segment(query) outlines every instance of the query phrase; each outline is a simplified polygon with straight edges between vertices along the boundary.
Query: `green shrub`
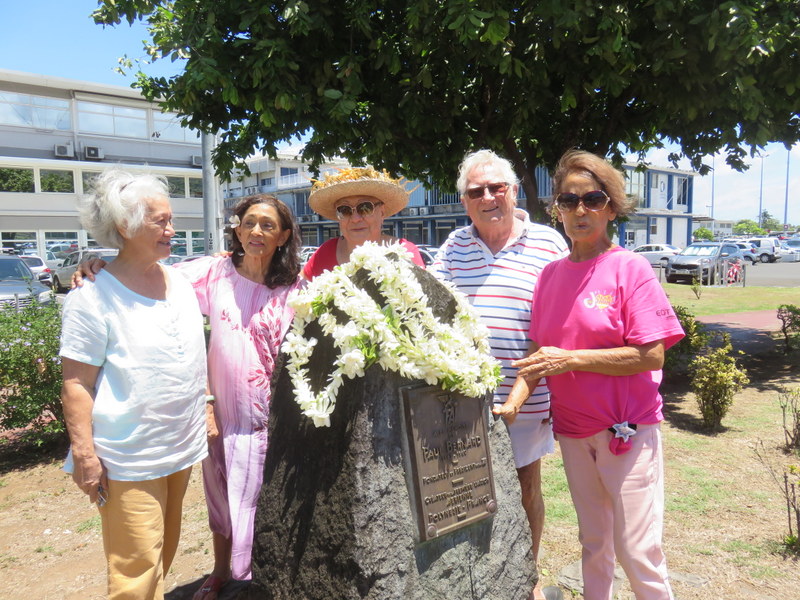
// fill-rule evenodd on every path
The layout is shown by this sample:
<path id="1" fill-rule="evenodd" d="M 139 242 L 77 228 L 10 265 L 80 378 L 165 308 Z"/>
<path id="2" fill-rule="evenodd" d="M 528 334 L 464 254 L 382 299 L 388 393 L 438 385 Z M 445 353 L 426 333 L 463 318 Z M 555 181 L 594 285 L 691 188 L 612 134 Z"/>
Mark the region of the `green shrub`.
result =
<path id="1" fill-rule="evenodd" d="M 697 397 L 704 424 L 709 430 L 717 430 L 729 410 L 735 394 L 743 388 L 749 381 L 748 377 L 737 364 L 735 358 L 731 356 L 732 348 L 729 335 L 723 333 L 721 347 L 710 351 L 705 355 L 696 357 L 692 362 L 691 367 L 693 372 L 691 386 Z"/>
<path id="2" fill-rule="evenodd" d="M 777 318 L 782 321 L 781 331 L 784 336 L 785 344 L 785 353 L 790 352 L 795 342 L 800 336 L 800 308 L 796 306 L 787 304 L 783 304 L 778 307 L 777 314 Z"/>
<path id="3" fill-rule="evenodd" d="M 704 324 L 696 320 L 693 313 L 685 307 L 676 304 L 673 309 L 685 333 L 685 337 L 666 352 L 663 369 L 666 376 L 685 373 L 693 359 L 701 353 L 704 348 L 708 345 L 709 337 Z"/>
<path id="4" fill-rule="evenodd" d="M 60 398 L 62 375 L 59 348 L 61 325 L 60 306 L 55 301 L 44 305 L 36 303 L 18 312 L 10 309 L 0 311 L 0 429 L 30 428 L 30 435 L 35 442 L 42 443 L 48 434 L 65 432 L 65 427 Z"/>

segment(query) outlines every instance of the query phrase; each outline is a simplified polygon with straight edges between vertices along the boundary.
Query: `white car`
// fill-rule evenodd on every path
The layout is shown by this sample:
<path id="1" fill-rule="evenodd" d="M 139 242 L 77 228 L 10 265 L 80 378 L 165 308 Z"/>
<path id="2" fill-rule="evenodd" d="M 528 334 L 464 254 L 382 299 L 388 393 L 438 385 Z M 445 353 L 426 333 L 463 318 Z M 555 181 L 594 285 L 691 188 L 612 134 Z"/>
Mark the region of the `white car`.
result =
<path id="1" fill-rule="evenodd" d="M 49 287 L 53 286 L 52 270 L 41 257 L 34 255 L 21 255 L 20 257 L 28 266 L 36 277 L 37 280 Z"/>
<path id="2" fill-rule="evenodd" d="M 657 266 L 666 267 L 670 257 L 676 255 L 681 252 L 681 248 L 668 244 L 646 244 L 633 249 L 632 251 L 647 258 L 652 266 Z"/>

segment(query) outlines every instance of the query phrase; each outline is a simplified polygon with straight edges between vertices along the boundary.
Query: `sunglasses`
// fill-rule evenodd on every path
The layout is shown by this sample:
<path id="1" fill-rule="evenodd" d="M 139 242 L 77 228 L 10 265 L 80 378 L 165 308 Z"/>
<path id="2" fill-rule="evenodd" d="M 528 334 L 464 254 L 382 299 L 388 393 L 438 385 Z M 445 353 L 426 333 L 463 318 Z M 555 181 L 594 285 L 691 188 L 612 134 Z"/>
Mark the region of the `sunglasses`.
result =
<path id="1" fill-rule="evenodd" d="M 466 190 L 465 194 L 469 199 L 476 200 L 483 198 L 486 190 L 488 190 L 491 196 L 496 196 L 504 193 L 508 190 L 509 184 L 504 182 L 502 183 L 495 183 L 484 186 L 468 189 Z"/>
<path id="2" fill-rule="evenodd" d="M 374 211 L 376 207 L 382 205 L 383 202 L 374 203 L 370 201 L 364 201 L 359 203 L 354 208 L 346 204 L 336 207 L 336 212 L 339 219 L 351 217 L 355 210 L 360 216 L 365 217 L 371 215 Z"/>
<path id="3" fill-rule="evenodd" d="M 571 193 L 562 193 L 557 196 L 555 200 L 555 205 L 558 210 L 563 213 L 569 213 L 576 210 L 581 203 L 586 210 L 596 212 L 602 211 L 609 203 L 610 199 L 605 192 L 598 190 L 588 192 L 582 196 Z"/>

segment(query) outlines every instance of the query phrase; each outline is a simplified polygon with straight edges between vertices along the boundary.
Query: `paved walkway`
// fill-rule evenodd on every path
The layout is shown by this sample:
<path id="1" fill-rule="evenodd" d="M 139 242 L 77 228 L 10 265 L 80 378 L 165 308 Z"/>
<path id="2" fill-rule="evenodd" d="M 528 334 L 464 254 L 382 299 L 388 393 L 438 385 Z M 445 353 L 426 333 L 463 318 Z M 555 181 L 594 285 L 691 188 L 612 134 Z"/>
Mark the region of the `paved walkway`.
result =
<path id="1" fill-rule="evenodd" d="M 729 333 L 734 349 L 755 354 L 771 351 L 776 347 L 776 341 L 772 333 L 780 331 L 781 322 L 777 317 L 777 310 L 768 310 L 721 314 L 696 317 L 697 321 L 706 325 L 709 330 Z"/>

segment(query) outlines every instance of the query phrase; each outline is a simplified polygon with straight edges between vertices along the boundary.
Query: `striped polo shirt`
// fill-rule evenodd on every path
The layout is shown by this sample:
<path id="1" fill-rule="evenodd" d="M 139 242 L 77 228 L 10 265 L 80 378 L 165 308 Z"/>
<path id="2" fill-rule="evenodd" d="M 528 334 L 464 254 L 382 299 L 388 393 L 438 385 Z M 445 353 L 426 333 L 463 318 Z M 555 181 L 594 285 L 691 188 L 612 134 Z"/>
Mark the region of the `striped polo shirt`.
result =
<path id="1" fill-rule="evenodd" d="M 526 211 L 516 209 L 515 216 L 524 223 L 522 234 L 494 256 L 479 237 L 473 225 L 454 230 L 441 247 L 431 269 L 437 277 L 450 281 L 463 293 L 478 312 L 482 321 L 490 330 L 491 354 L 500 361 L 504 378 L 494 394 L 494 404 L 504 403 L 515 380 L 517 369 L 511 367 L 511 362 L 526 356 L 530 341 L 528 335 L 530 327 L 532 299 L 538 277 L 545 265 L 568 254 L 567 246 L 562 236 L 552 228 L 531 222 Z M 520 411 L 518 415 L 547 418 L 550 408 L 550 401 L 546 381 L 542 380 Z"/>

